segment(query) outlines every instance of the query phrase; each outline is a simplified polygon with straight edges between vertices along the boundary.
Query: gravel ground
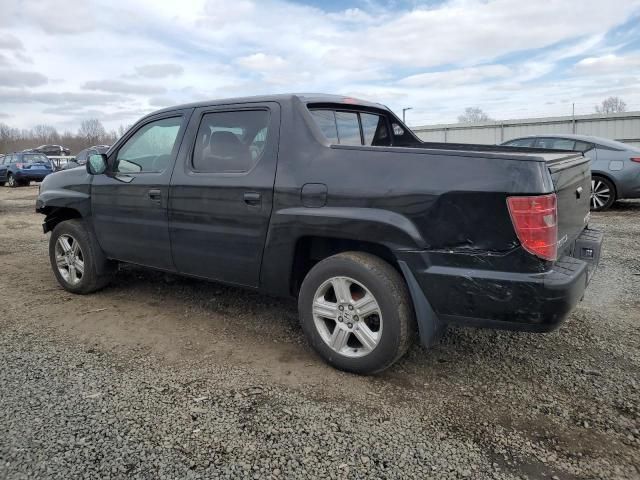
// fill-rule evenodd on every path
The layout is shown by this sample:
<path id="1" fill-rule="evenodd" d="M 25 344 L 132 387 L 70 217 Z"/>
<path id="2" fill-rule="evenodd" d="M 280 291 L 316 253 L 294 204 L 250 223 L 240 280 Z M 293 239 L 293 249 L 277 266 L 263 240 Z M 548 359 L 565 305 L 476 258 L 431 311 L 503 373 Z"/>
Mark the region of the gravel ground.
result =
<path id="1" fill-rule="evenodd" d="M 544 335 L 452 328 L 439 345 L 426 352 L 416 345 L 402 361 L 380 376 L 359 377 L 338 372 L 324 365 L 307 347 L 297 323 L 296 304 L 232 288 L 127 267 L 121 270 L 114 285 L 92 296 L 73 296 L 57 287 L 46 258 L 47 237 L 40 233 L 40 216 L 32 213 L 37 188 L 0 189 L 0 293 L 0 478 L 311 478 L 640 479 L 640 258 L 635 251 L 640 233 L 640 202 L 620 202 L 610 212 L 594 215 L 593 222 L 605 227 L 607 237 L 601 267 L 578 308 L 558 331 Z"/>

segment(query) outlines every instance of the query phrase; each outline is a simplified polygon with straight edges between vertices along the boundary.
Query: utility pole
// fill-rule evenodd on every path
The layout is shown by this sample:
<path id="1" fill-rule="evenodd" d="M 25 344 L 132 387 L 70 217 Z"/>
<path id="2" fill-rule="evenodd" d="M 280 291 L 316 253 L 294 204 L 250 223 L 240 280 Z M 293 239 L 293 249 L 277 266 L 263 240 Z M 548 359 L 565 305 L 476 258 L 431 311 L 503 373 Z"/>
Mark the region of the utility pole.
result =
<path id="1" fill-rule="evenodd" d="M 407 124 L 406 123 L 405 118 L 405 112 L 409 110 L 412 110 L 412 107 L 407 107 L 402 109 L 402 117 L 403 123 Z"/>

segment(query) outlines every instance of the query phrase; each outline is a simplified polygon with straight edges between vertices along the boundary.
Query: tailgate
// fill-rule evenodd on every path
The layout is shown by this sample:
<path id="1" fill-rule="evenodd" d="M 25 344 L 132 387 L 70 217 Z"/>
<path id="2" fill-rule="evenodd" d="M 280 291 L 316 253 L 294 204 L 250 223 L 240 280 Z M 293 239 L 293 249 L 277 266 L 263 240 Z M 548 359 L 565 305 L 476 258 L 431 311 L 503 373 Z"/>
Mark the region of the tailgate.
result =
<path id="1" fill-rule="evenodd" d="M 547 165 L 552 178 L 557 197 L 558 219 L 558 255 L 560 256 L 568 250 L 587 225 L 589 220 L 590 208 L 591 170 L 590 159 L 580 154 L 571 154 L 557 157 L 547 160 Z"/>

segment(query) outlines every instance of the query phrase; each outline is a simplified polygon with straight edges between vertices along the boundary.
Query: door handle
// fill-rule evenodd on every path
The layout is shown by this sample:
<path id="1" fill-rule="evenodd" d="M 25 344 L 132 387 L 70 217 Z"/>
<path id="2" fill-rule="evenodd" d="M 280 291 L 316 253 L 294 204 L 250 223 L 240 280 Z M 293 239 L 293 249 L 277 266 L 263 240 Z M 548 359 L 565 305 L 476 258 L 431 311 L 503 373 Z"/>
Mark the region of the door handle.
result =
<path id="1" fill-rule="evenodd" d="M 157 203 L 161 203 L 162 198 L 161 191 L 162 190 L 156 189 L 152 189 L 148 191 L 148 196 L 151 200 L 152 202 Z"/>
<path id="2" fill-rule="evenodd" d="M 247 205 L 252 206 L 259 206 L 261 203 L 261 194 L 254 192 L 248 192 L 244 194 L 244 201 Z"/>

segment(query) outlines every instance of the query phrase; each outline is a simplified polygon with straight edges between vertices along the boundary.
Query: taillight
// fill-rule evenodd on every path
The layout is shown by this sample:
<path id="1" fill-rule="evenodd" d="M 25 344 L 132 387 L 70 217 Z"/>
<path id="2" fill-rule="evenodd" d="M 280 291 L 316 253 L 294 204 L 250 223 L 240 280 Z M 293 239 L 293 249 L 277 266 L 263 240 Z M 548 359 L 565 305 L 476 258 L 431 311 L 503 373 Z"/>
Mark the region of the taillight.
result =
<path id="1" fill-rule="evenodd" d="M 640 157 L 632 157 L 629 159 L 633 162 L 640 163 Z"/>
<path id="2" fill-rule="evenodd" d="M 557 202 L 556 193 L 536 196 L 508 197 L 507 202 L 510 215 L 517 236 L 525 250 L 541 258 L 553 261 L 557 260 L 557 238 L 558 234 L 557 223 Z"/>
<path id="3" fill-rule="evenodd" d="M 16 163 L 16 167 L 19 169 L 20 169 L 24 168 L 25 164 L 21 163 Z"/>

